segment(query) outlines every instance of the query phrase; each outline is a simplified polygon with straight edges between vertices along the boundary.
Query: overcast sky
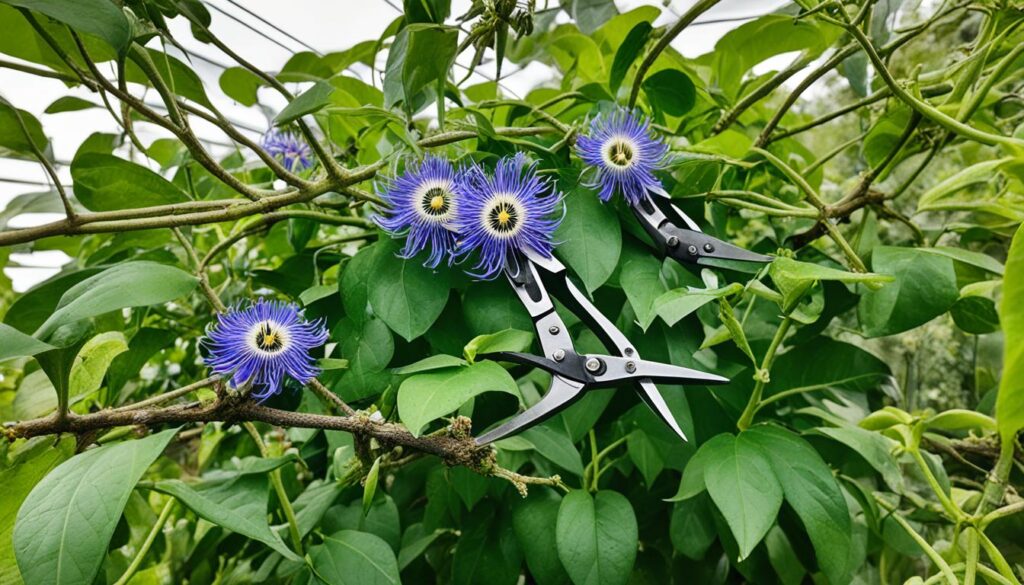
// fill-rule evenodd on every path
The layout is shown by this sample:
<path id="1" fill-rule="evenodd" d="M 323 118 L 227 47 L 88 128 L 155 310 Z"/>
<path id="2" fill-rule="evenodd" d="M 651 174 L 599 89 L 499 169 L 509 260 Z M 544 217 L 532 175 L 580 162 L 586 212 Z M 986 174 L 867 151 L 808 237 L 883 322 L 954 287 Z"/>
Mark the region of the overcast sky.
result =
<path id="1" fill-rule="evenodd" d="M 309 50 L 305 44 L 323 53 L 346 49 L 362 41 L 374 39 L 400 14 L 395 8 L 402 0 L 206 0 L 213 19 L 212 30 L 230 46 L 261 69 L 277 71 L 294 52 Z M 42 113 L 56 99 L 69 93 L 98 103 L 96 96 L 81 88 L 68 89 L 62 82 L 0 68 L 0 94 L 15 105 L 38 116 L 50 139 L 57 162 L 69 163 L 79 145 L 88 135 L 99 131 L 117 133 L 117 128 L 106 110 L 96 109 L 50 115 Z M 217 81 L 224 66 L 232 62 L 213 47 L 193 41 L 183 18 L 170 23 L 176 38 L 191 54 L 192 64 L 207 85 L 211 100 L 227 117 L 253 129 L 245 131 L 255 138 L 267 124 L 267 117 L 257 109 L 241 107 L 221 94 Z M 12 263 L 3 269 L 14 281 L 16 290 L 22 291 L 52 275 L 69 259 L 60 251 L 11 255 Z M 19 194 L 47 190 L 45 173 L 38 163 L 0 159 L 0 207 Z M 721 36 L 743 22 L 708 23 L 689 28 L 672 43 L 683 55 L 694 57 L 710 51 Z M 723 0 L 697 22 L 759 15 L 773 11 L 786 2 L 775 0 Z M 503 85 L 520 96 L 531 88 L 551 80 L 552 72 L 536 62 L 519 71 L 507 66 L 503 72 Z M 647 4 L 663 7 L 663 13 L 656 26 L 672 21 L 695 2 L 690 0 L 675 0 L 667 4 L 637 0 L 615 0 L 621 12 Z M 9 227 L 24 227 L 61 218 L 57 215 L 34 214 L 18 217 Z M 196 129 L 201 138 L 221 142 L 225 140 L 219 132 L 199 121 Z M 141 140 L 146 143 L 162 135 L 152 130 L 152 125 L 138 125 Z M 269 90 L 261 90 L 261 100 L 278 109 L 284 103 Z M 452 15 L 464 14 L 471 0 L 452 0 Z M 761 69 L 770 69 L 788 61 L 785 55 L 762 64 Z M 57 167 L 66 184 L 71 184 L 66 164 Z M 292 38 L 261 21 L 254 14 L 277 26 Z M 368 80 L 369 70 L 352 72 Z M 146 101 L 155 101 L 155 95 L 150 95 Z M 461 59 L 468 61 L 468 52 Z"/>

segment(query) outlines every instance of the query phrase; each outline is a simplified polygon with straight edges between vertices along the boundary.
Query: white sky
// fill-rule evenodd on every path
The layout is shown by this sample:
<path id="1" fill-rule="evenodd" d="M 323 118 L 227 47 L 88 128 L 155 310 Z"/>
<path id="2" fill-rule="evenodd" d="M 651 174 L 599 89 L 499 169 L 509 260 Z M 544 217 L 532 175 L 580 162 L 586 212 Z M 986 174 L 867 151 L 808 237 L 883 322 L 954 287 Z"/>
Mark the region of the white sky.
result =
<path id="1" fill-rule="evenodd" d="M 376 39 L 399 12 L 383 0 L 338 1 L 334 0 L 235 0 L 241 5 L 323 53 L 346 49 L 362 41 Z M 83 88 L 68 89 L 62 82 L 0 68 L 0 93 L 13 104 L 38 116 L 51 140 L 57 162 L 69 162 L 81 141 L 97 131 L 116 133 L 118 129 L 106 110 L 96 109 L 50 115 L 42 111 L 59 97 L 70 94 L 98 103 L 98 98 Z M 228 45 L 257 66 L 268 71 L 278 70 L 293 53 L 307 49 L 225 0 L 207 0 L 213 20 L 212 30 Z M 0 208 L 18 194 L 48 190 L 46 173 L 37 163 L 0 158 Z M 28 254 L 12 254 L 11 259 L 19 267 L 5 266 L 4 271 L 14 282 L 15 290 L 22 291 L 54 274 L 69 258 L 59 251 Z M 267 117 L 257 109 L 239 106 L 221 93 L 218 83 L 221 68 L 193 57 L 192 64 L 203 79 L 212 102 L 229 118 L 256 129 L 267 128 Z M 695 57 L 712 50 L 719 37 L 743 22 L 729 22 L 692 26 L 672 43 L 684 56 Z M 697 21 L 762 15 L 786 3 L 779 0 L 723 0 Z M 520 96 L 553 77 L 547 67 L 534 63 L 515 73 L 509 65 L 503 72 L 503 84 Z M 212 46 L 193 41 L 183 18 L 170 21 L 176 39 L 190 51 L 218 63 L 232 64 L 231 60 Z M 656 26 L 672 22 L 696 0 L 675 0 L 667 4 L 637 0 L 615 0 L 621 12 L 647 4 L 664 8 Z M 10 227 L 25 227 L 61 218 L 51 214 L 26 214 L 16 219 Z M 225 139 L 215 128 L 193 118 L 199 137 L 224 143 Z M 147 123 L 137 126 L 143 144 L 163 135 Z M 269 90 L 260 90 L 263 102 L 279 110 L 285 103 Z M 792 56 L 781 55 L 762 64 L 758 70 L 770 70 L 788 63 Z M 291 49 L 286 50 L 224 14 L 232 15 Z M 471 0 L 452 0 L 452 15 L 464 14 Z M 71 184 L 67 165 L 57 167 L 66 184 Z M 493 75 L 493 67 L 483 66 L 480 71 Z M 468 51 L 459 59 L 466 65 L 470 57 Z M 367 80 L 369 70 L 354 71 Z M 45 183 L 40 185 L 23 184 L 16 181 Z M 247 131 L 253 138 L 260 134 L 256 131 Z M 156 95 L 150 95 L 147 101 L 154 102 Z"/>

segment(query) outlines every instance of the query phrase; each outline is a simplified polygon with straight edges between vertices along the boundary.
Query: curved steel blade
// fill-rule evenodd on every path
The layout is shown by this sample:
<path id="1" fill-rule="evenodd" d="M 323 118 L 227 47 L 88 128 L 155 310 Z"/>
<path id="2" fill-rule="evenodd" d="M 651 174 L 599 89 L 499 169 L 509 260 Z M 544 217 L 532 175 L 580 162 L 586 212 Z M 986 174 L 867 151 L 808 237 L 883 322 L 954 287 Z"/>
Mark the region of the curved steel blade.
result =
<path id="1" fill-rule="evenodd" d="M 584 383 L 571 381 L 559 376 L 554 376 L 548 391 L 541 400 L 525 411 L 479 437 L 475 439 L 475 443 L 480 446 L 486 445 L 536 425 L 565 409 L 583 395 Z"/>
<path id="2" fill-rule="evenodd" d="M 684 442 L 688 441 L 687 437 L 680 427 L 660 392 L 652 381 L 648 380 L 643 380 L 638 383 L 638 393 L 646 404 L 657 414 L 659 418 L 673 430 Z"/>

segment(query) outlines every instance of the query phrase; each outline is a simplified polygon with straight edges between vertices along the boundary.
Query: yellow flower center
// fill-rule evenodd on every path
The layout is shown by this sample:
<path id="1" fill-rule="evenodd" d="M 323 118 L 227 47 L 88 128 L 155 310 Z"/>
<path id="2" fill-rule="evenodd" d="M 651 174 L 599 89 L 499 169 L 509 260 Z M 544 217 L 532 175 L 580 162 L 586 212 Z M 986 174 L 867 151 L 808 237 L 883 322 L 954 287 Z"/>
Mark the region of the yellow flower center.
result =
<path id="1" fill-rule="evenodd" d="M 271 352 L 280 351 L 283 347 L 283 339 L 281 333 L 274 330 L 269 322 L 263 322 L 260 326 L 256 334 L 256 346 L 263 351 Z"/>
<path id="2" fill-rule="evenodd" d="M 432 210 L 436 211 L 440 211 L 444 207 L 445 201 L 444 197 L 441 195 L 434 195 L 431 199 L 429 204 Z"/>
<path id="3" fill-rule="evenodd" d="M 497 216 L 497 220 L 500 225 L 504 226 L 508 224 L 511 218 L 510 214 L 505 208 L 499 211 Z"/>

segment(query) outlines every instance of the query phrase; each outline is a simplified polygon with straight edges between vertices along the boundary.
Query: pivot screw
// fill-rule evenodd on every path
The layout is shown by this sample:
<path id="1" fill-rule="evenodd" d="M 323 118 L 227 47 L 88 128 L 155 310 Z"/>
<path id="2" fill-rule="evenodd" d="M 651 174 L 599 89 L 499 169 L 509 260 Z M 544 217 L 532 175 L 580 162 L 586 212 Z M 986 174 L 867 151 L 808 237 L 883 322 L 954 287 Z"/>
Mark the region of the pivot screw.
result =
<path id="1" fill-rule="evenodd" d="M 601 368 L 601 361 L 598 359 L 593 357 L 586 360 L 585 365 L 586 369 L 590 372 L 598 372 Z"/>
<path id="2" fill-rule="evenodd" d="M 560 332 L 560 328 L 557 326 L 552 325 L 548 330 L 551 335 L 556 335 Z"/>
<path id="3" fill-rule="evenodd" d="M 698 253 L 698 248 L 694 245 L 689 245 L 687 249 L 688 253 L 691 255 L 697 255 Z"/>
<path id="4" fill-rule="evenodd" d="M 557 362 L 561 362 L 565 359 L 566 353 L 564 349 L 559 349 L 554 351 L 552 355 L 553 359 Z"/>
<path id="5" fill-rule="evenodd" d="M 679 240 L 677 236 L 670 236 L 666 239 L 666 243 L 668 247 L 673 248 L 677 247 L 679 244 Z"/>
<path id="6" fill-rule="evenodd" d="M 635 353 L 634 352 L 633 348 L 626 348 L 624 351 L 625 355 L 627 356 L 631 356 Z"/>
<path id="7" fill-rule="evenodd" d="M 703 248 L 705 252 L 710 253 L 714 252 L 715 249 L 713 244 L 709 242 L 703 245 Z"/>
<path id="8" fill-rule="evenodd" d="M 629 373 L 634 373 L 636 370 L 636 365 L 633 361 L 628 361 L 625 365 L 625 370 Z"/>

